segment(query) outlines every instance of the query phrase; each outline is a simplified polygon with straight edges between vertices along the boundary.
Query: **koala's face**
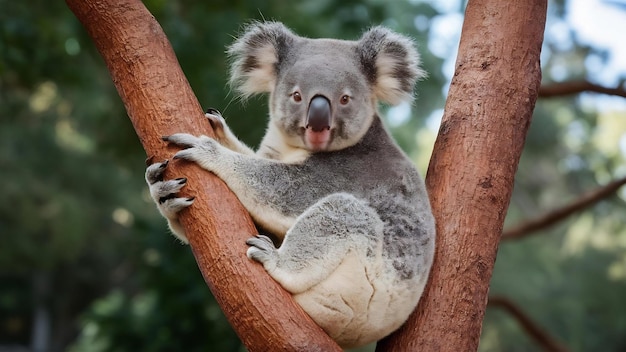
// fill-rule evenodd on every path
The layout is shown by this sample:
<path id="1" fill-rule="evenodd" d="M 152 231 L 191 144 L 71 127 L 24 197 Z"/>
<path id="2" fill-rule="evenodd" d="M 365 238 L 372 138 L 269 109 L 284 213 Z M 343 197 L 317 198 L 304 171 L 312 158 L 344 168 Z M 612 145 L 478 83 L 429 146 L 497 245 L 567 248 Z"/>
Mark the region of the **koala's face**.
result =
<path id="1" fill-rule="evenodd" d="M 419 68 L 419 58 L 411 40 L 381 27 L 376 27 L 367 32 L 357 41 L 348 41 L 328 39 L 310 39 L 297 36 L 279 23 L 270 22 L 253 24 L 242 37 L 229 48 L 229 52 L 234 59 L 231 71 L 231 83 L 245 96 L 260 92 L 270 92 L 270 113 L 271 121 L 289 145 L 315 152 L 338 150 L 354 145 L 364 136 L 376 115 L 376 107 L 378 100 L 394 104 L 411 98 L 414 84 L 424 73 Z"/>
<path id="2" fill-rule="evenodd" d="M 301 44 L 294 48 L 293 57 L 281 67 L 275 87 L 270 98 L 270 114 L 272 121 L 279 129 L 290 145 L 316 152 L 342 149 L 357 143 L 367 131 L 375 114 L 376 99 L 367 78 L 361 70 L 354 42 L 319 39 L 303 39 Z"/>

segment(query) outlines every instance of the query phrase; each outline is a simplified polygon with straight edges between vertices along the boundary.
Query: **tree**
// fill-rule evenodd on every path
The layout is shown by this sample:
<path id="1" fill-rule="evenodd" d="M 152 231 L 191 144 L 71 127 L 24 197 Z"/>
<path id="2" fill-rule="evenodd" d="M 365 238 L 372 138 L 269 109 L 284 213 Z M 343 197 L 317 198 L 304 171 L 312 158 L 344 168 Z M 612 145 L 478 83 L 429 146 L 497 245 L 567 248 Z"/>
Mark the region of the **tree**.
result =
<path id="1" fill-rule="evenodd" d="M 536 1 L 514 6 L 493 0 L 469 1 L 457 70 L 427 180 L 438 225 L 437 255 L 429 286 L 415 318 L 396 335 L 381 345 L 380 349 L 405 348 L 419 346 L 431 349 L 477 350 L 489 281 L 497 247 L 512 189 L 513 179 L 536 98 L 540 80 L 539 59 L 545 15 L 546 1 Z M 220 182 L 202 182 L 206 175 L 190 167 L 174 168 L 174 172 L 184 173 L 198 188 L 190 191 L 200 194 L 218 194 L 213 200 L 222 199 L 220 212 L 212 211 L 208 201 L 198 203 L 181 219 L 189 234 L 190 243 L 205 278 L 244 343 L 252 350 L 317 348 L 327 350 L 336 348 L 276 284 L 262 277 L 260 269 L 243 260 L 243 237 L 254 231 L 249 218 L 238 224 L 218 214 L 246 214 Z M 195 120 L 172 125 L 172 116 L 200 116 L 201 111 L 176 64 L 175 58 L 156 22 L 147 21 L 147 12 L 140 3 L 129 1 L 115 3 L 107 1 L 83 2 L 68 0 L 68 4 L 88 30 L 106 61 L 138 134 L 150 158 L 164 159 L 166 148 L 158 143 L 158 137 L 178 130 L 210 133 L 208 126 Z M 271 314 L 274 301 L 284 304 L 286 314 Z M 140 43 L 147 37 L 153 39 L 148 45 Z M 489 33 L 491 41 L 483 41 L 484 33 Z M 263 292 L 262 296 L 251 296 L 249 292 Z M 296 334 L 303 331 L 314 332 L 314 335 Z M 417 339 L 412 324 L 418 324 Z M 442 311 L 447 312 L 443 318 L 436 318 Z M 290 324 L 280 324 L 291 316 Z M 213 214 L 212 218 L 204 217 L 200 214 Z M 520 63 L 524 70 L 514 70 Z M 465 254 L 461 259 L 454 256 L 459 253 Z M 172 100 L 181 104 L 171 107 Z M 242 245 L 229 248 L 234 242 Z M 198 219 L 208 219 L 205 225 Z"/>

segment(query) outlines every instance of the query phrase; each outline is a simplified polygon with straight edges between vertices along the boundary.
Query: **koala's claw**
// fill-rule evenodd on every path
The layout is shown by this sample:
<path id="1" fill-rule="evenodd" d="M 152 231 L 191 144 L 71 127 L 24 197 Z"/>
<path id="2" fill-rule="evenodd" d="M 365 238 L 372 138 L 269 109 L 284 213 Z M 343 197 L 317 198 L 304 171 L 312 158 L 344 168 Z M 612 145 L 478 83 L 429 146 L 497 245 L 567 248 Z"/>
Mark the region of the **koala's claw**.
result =
<path id="1" fill-rule="evenodd" d="M 187 179 L 183 177 L 170 180 L 163 180 L 163 174 L 169 163 L 169 160 L 162 161 L 164 162 L 151 164 L 146 170 L 145 178 L 149 186 L 151 196 L 157 204 L 159 209 L 164 216 L 169 219 L 175 218 L 177 213 L 183 209 L 193 204 L 195 197 L 185 198 L 177 197 L 177 193 L 187 184 Z"/>
<path id="2" fill-rule="evenodd" d="M 208 108 L 206 111 L 206 115 L 210 115 L 222 117 L 221 113 L 216 109 L 214 108 Z"/>
<path id="3" fill-rule="evenodd" d="M 195 197 L 185 198 L 177 198 L 173 196 L 160 205 L 166 207 L 166 213 L 176 214 L 186 208 L 193 204 Z"/>
<path id="4" fill-rule="evenodd" d="M 166 160 L 161 163 L 156 163 L 149 165 L 146 171 L 146 179 L 150 186 L 156 183 L 163 180 L 163 174 L 170 160 Z"/>
<path id="5" fill-rule="evenodd" d="M 224 132 L 223 132 L 225 124 L 225 121 L 221 114 L 218 110 L 211 108 L 209 108 L 206 113 L 205 116 L 208 120 L 214 132 L 220 136 L 223 136 Z"/>
<path id="6" fill-rule="evenodd" d="M 173 198 L 169 196 L 171 196 L 180 191 L 185 185 L 187 181 L 186 179 L 172 179 L 174 180 L 161 181 L 151 185 L 150 190 L 153 195 L 155 199 L 159 199 L 166 198 L 166 199 Z"/>
<path id="7" fill-rule="evenodd" d="M 192 157 L 192 155 L 193 153 L 186 149 L 185 149 L 178 152 L 174 155 L 173 159 L 194 160 Z"/>
<path id="8" fill-rule="evenodd" d="M 259 234 L 254 237 L 251 238 L 246 241 L 247 244 L 252 246 L 263 247 L 269 246 L 273 249 L 275 249 L 274 245 L 271 239 L 267 236 Z"/>
<path id="9" fill-rule="evenodd" d="M 209 138 L 203 136 L 197 137 L 193 135 L 186 133 L 177 133 L 162 137 L 162 140 L 179 146 L 184 148 L 188 148 L 196 146 L 202 143 L 204 139 Z"/>
<path id="10" fill-rule="evenodd" d="M 270 260 L 274 256 L 276 249 L 272 241 L 269 237 L 262 235 L 256 235 L 255 237 L 249 238 L 246 242 L 250 247 L 247 251 L 247 256 L 251 259 L 264 264 Z"/>

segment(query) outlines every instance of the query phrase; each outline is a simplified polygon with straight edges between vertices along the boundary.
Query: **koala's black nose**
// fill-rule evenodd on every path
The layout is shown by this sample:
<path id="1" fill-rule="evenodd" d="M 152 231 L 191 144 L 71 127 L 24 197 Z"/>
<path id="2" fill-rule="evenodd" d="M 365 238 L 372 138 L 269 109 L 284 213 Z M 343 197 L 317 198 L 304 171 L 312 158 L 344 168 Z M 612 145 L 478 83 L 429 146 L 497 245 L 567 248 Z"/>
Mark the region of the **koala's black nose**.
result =
<path id="1" fill-rule="evenodd" d="M 323 96 L 320 95 L 316 96 L 310 101 L 306 123 L 306 128 L 311 128 L 315 132 L 320 132 L 326 129 L 330 129 L 331 121 L 331 114 L 330 103 L 328 99 Z"/>

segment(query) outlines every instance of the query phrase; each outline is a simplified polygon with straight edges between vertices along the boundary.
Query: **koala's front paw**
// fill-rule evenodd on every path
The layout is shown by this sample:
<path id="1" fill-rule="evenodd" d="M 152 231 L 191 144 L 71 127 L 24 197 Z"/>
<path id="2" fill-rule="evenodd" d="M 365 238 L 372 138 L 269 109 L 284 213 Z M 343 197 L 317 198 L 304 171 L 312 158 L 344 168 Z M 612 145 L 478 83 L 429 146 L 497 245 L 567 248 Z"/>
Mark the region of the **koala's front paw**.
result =
<path id="1" fill-rule="evenodd" d="M 249 238 L 246 242 L 250 247 L 247 251 L 247 257 L 264 265 L 265 269 L 270 273 L 276 265 L 277 250 L 272 241 L 269 237 L 262 235 L 256 235 L 255 237 Z"/>
<path id="2" fill-rule="evenodd" d="M 151 164 L 146 170 L 145 179 L 149 186 L 150 193 L 158 208 L 162 215 L 171 221 L 177 219 L 177 214 L 183 209 L 191 205 L 194 201 L 194 197 L 188 198 L 176 197 L 176 193 L 186 185 L 187 178 L 180 178 L 164 181 L 163 174 L 169 162 L 167 159 L 164 162 Z"/>
<path id="3" fill-rule="evenodd" d="M 186 133 L 177 133 L 172 135 L 161 137 L 165 141 L 182 147 L 186 149 L 181 150 L 174 155 L 174 159 L 183 159 L 195 162 L 204 168 L 210 171 L 214 171 L 216 166 L 221 162 L 220 156 L 222 155 L 220 152 L 223 148 L 218 142 L 213 139 L 206 136 L 201 136 L 197 137 Z"/>

